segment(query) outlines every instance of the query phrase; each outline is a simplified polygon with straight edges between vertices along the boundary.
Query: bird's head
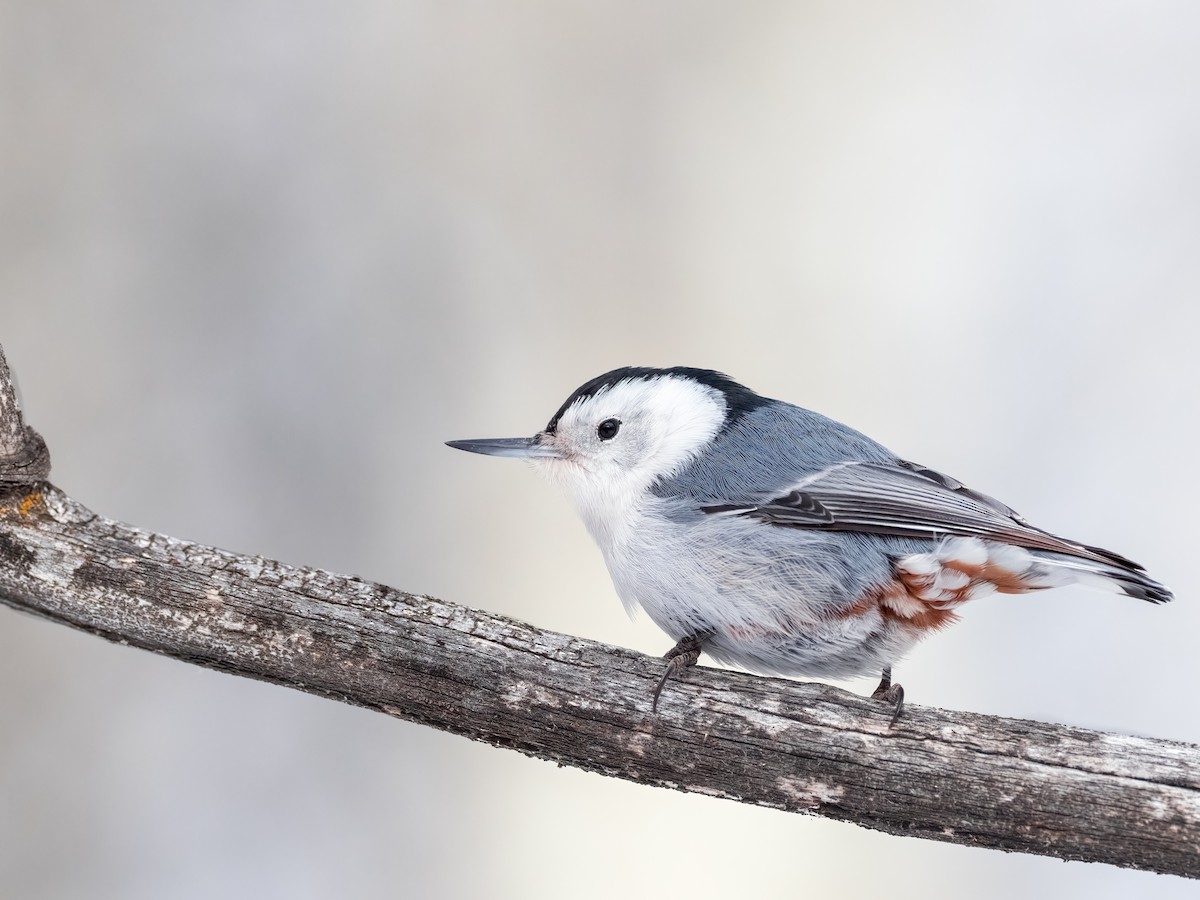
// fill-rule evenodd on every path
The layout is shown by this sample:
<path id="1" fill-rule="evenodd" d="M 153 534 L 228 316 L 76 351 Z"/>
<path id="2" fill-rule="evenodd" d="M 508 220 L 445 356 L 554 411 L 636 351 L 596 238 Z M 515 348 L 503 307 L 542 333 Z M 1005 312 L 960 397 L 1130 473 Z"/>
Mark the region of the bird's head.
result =
<path id="1" fill-rule="evenodd" d="M 629 510 L 643 498 L 656 481 L 672 476 L 705 450 L 732 419 L 768 401 L 724 375 L 714 371 L 681 367 L 660 369 L 627 367 L 608 372 L 583 384 L 566 399 L 543 430 L 528 438 L 450 441 L 449 446 L 471 452 L 528 459 L 554 481 L 563 485 L 594 533 L 594 523 Z"/>

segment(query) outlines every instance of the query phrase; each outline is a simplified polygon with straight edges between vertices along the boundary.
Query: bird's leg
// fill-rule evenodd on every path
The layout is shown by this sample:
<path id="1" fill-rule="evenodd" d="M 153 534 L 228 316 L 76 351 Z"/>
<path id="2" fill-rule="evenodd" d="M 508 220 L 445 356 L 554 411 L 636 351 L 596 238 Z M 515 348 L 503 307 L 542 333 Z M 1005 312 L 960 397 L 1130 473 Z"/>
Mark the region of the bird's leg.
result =
<path id="1" fill-rule="evenodd" d="M 893 727 L 903 711 L 904 705 L 904 688 L 899 684 L 893 684 L 891 678 L 891 667 L 887 666 L 883 670 L 880 683 L 873 693 L 872 698 L 876 700 L 881 700 L 894 706 L 894 711 L 888 727 Z"/>
<path id="2" fill-rule="evenodd" d="M 710 633 L 687 635 L 663 656 L 667 661 L 666 668 L 653 693 L 652 710 L 656 712 L 660 694 L 665 684 L 670 677 L 696 664 L 699 658 L 704 641 L 710 637 Z"/>

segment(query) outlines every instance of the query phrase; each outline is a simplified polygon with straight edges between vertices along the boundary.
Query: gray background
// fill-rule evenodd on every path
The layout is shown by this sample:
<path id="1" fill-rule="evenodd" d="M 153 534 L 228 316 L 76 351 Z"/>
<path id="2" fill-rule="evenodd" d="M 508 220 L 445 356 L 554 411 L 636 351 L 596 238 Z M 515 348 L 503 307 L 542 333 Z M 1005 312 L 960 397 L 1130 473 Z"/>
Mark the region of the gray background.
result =
<path id="1" fill-rule="evenodd" d="M 56 483 L 101 513 L 172 535 L 354 574 L 657 654 L 670 643 L 648 623 L 627 621 L 595 550 L 563 500 L 522 466 L 450 452 L 444 438 L 531 434 L 579 382 L 619 364 L 690 364 L 724 369 L 762 392 L 821 410 L 1014 505 L 1039 525 L 1132 555 L 1179 593 L 1165 609 L 1083 589 L 980 601 L 897 670 L 914 702 L 1197 741 L 1196 414 L 1200 207 L 1200 11 L 1195 3 L 593 3 L 349 2 L 0 2 L 0 332 L 32 422 L 50 442 Z M 0 609 L 0 894 L 11 898 L 812 896 L 922 898 L 1194 896 L 1194 885 L 1174 878 L 898 839 L 842 825 L 580 774 L 338 704 L 174 663 Z"/>

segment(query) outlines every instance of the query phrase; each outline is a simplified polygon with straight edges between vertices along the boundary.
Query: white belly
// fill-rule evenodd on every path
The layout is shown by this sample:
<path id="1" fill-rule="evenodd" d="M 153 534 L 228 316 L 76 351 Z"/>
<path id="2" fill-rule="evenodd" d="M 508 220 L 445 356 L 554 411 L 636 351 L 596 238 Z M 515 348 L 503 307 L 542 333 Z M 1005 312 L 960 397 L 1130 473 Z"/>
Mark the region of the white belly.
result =
<path id="1" fill-rule="evenodd" d="M 639 607 L 675 641 L 694 635 L 708 635 L 704 649 L 713 657 L 751 670 L 776 674 L 843 677 L 877 673 L 897 659 L 920 638 L 917 633 L 884 620 L 876 609 L 858 615 L 840 615 L 860 598 L 863 585 L 834 558 L 845 546 L 835 535 L 775 529 L 749 522 L 737 525 L 714 518 L 681 525 L 661 518 L 640 518 L 623 543 L 602 547 L 618 595 L 630 612 Z"/>

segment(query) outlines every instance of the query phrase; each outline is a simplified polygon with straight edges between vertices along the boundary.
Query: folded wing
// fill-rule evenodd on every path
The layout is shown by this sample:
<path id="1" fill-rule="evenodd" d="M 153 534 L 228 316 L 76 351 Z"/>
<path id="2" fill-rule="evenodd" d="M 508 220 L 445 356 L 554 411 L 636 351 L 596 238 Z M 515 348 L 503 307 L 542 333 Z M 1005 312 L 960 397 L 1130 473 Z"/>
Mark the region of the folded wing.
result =
<path id="1" fill-rule="evenodd" d="M 746 516 L 774 526 L 818 529 L 937 539 L 952 536 L 972 537 L 1072 556 L 1139 573 L 1144 569 L 1127 558 L 1104 549 L 1064 539 L 1029 524 L 1011 508 L 938 472 L 899 460 L 894 464 L 855 462 L 839 464 L 808 477 L 774 497 L 759 502 L 704 506 L 705 513 Z"/>

